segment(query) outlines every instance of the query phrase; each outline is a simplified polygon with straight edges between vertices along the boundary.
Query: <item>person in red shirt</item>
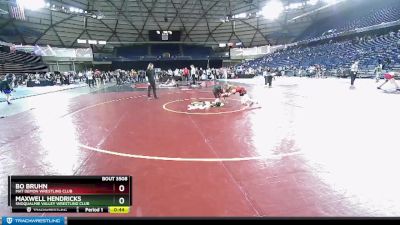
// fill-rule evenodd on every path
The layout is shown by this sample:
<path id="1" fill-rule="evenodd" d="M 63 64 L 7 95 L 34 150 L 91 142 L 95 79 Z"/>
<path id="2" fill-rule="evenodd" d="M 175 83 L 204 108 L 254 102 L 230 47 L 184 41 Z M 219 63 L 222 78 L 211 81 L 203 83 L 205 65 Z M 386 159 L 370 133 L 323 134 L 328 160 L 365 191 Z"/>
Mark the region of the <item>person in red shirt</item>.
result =
<path id="1" fill-rule="evenodd" d="M 239 87 L 237 87 L 234 89 L 235 93 L 239 93 L 240 96 L 243 96 L 247 94 L 247 90 L 243 87 L 237 86 Z"/>
<path id="2" fill-rule="evenodd" d="M 225 92 L 229 94 L 228 95 L 239 93 L 240 96 L 242 96 L 246 94 L 247 94 L 247 90 L 243 87 L 239 86 L 227 85 L 225 88 Z"/>
<path id="3" fill-rule="evenodd" d="M 185 67 L 183 71 L 183 80 L 188 81 L 189 81 L 189 70 Z"/>
<path id="4" fill-rule="evenodd" d="M 400 91 L 399 85 L 396 82 L 395 77 L 399 75 L 398 73 L 394 72 L 389 72 L 385 74 L 384 75 L 385 81 L 379 86 L 376 88 L 380 89 L 388 82 L 390 81 L 396 88 L 396 91 Z"/>
<path id="5" fill-rule="evenodd" d="M 246 88 L 239 86 L 229 86 L 227 89 L 229 94 L 228 96 L 232 94 L 234 94 L 238 93 L 241 98 L 241 102 L 242 104 L 247 106 L 251 106 L 254 104 L 258 104 L 258 101 L 255 100 L 250 97 L 247 93 L 247 92 Z"/>

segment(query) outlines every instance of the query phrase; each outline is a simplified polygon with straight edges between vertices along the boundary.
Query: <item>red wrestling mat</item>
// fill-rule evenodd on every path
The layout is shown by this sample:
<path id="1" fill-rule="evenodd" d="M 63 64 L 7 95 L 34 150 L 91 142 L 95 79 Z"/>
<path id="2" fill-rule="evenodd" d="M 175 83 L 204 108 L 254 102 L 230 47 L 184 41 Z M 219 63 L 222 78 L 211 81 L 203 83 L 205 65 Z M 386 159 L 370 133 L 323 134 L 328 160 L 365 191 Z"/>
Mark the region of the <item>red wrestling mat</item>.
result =
<path id="1" fill-rule="evenodd" d="M 206 159 L 218 161 L 218 157 L 213 156 L 213 152 L 208 151 L 209 145 L 204 139 L 215 140 L 219 135 L 225 140 L 216 139 L 215 143 L 222 144 L 226 141 L 233 142 L 236 135 L 234 130 L 228 131 L 222 134 L 216 135 L 214 129 L 219 127 L 222 115 L 227 120 L 232 113 L 240 117 L 246 108 L 236 99 L 229 99 L 224 107 L 214 108 L 207 110 L 197 110 L 187 111 L 187 106 L 193 99 L 179 100 L 183 94 L 171 92 L 158 100 L 149 100 L 145 97 L 131 98 L 124 98 L 113 101 L 101 103 L 80 111 L 72 115 L 79 127 L 81 137 L 79 142 L 80 146 L 92 151 L 107 153 L 113 155 L 135 158 L 160 159 L 156 157 L 171 157 L 183 162 L 187 158 L 198 160 Z M 224 158 L 228 157 L 235 158 L 241 155 L 235 152 L 244 152 L 235 146 L 228 151 L 217 154 Z M 196 118 L 195 115 L 213 116 L 218 118 Z M 106 136 L 106 139 L 96 138 Z M 158 141 L 148 141 L 153 138 Z M 226 139 L 222 137 L 229 135 Z M 249 146 L 241 147 L 247 149 Z M 184 137 L 184 141 L 179 140 Z"/>
<path id="2" fill-rule="evenodd" d="M 147 89 L 148 88 L 148 84 L 146 83 L 141 83 L 139 84 L 134 84 L 130 87 L 134 88 L 143 89 Z"/>
<path id="3" fill-rule="evenodd" d="M 40 108 L 1 119 L 0 146 L 0 202 L 7 203 L 7 175 L 133 175 L 133 205 L 129 214 L 123 216 L 341 216 L 397 215 L 399 209 L 396 205 L 398 186 L 387 181 L 386 176 L 395 179 L 398 170 L 397 151 L 376 155 L 359 148 L 361 154 L 354 153 L 356 148 L 336 148 L 342 139 L 332 138 L 325 134 L 335 123 L 312 112 L 325 107 L 311 108 L 304 98 L 289 96 L 279 96 L 281 89 L 267 90 L 262 89 L 256 97 L 262 101 L 262 109 L 228 112 L 242 109 L 238 96 L 231 96 L 224 107 L 207 110 L 192 111 L 203 114 L 186 114 L 189 101 L 184 99 L 207 99 L 213 97 L 210 88 L 188 90 L 159 90 L 159 100 L 148 100 L 145 92 L 113 92 L 84 95 L 73 99 L 61 106 Z M 372 168 L 371 163 L 365 164 L 360 160 L 372 156 L 385 161 Z M 11 215 L 6 204 L 0 204 L 0 214 Z M 373 173 L 378 169 L 386 167 L 386 173 Z M 394 204 L 381 201 L 382 197 L 391 199 Z M 375 192 L 381 185 L 385 192 Z M 356 186 L 360 180 L 368 185 Z M 249 92 L 253 95 L 258 92 L 249 88 Z M 294 103 L 305 107 L 293 107 Z M 89 216 L 105 216 L 90 214 Z M 83 216 L 73 214 L 69 216 Z"/>
<path id="4" fill-rule="evenodd" d="M 200 109 L 188 110 L 188 105 L 194 102 L 202 102 L 207 101 L 211 102 L 215 100 L 214 98 L 191 98 L 193 99 L 188 99 L 176 100 L 168 102 L 163 105 L 163 108 L 167 111 L 174 113 L 190 115 L 218 115 L 234 113 L 240 112 L 248 109 L 240 103 L 240 100 L 231 98 L 231 99 L 225 101 L 224 105 L 221 107 L 212 107 L 205 109 Z"/>
<path id="5" fill-rule="evenodd" d="M 216 82 L 214 81 L 203 81 L 198 83 L 200 88 L 205 88 L 210 87 L 216 84 Z M 140 83 L 138 84 L 134 84 L 130 87 L 134 88 L 141 89 L 146 89 L 148 88 L 148 84 L 146 83 Z M 180 88 L 184 88 L 184 86 L 187 86 L 187 88 L 191 88 L 187 85 L 187 82 L 185 81 L 177 81 L 178 85 L 182 87 Z M 164 88 L 174 88 L 172 87 L 161 87 Z M 158 88 L 158 83 L 157 86 Z"/>

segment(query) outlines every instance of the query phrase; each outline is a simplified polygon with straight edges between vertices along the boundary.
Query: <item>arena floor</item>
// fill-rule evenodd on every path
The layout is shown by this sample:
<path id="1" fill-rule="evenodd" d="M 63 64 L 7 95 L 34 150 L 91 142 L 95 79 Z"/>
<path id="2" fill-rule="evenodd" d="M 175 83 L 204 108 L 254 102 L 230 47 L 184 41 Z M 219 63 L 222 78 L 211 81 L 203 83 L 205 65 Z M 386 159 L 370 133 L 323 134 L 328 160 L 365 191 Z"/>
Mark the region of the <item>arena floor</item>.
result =
<path id="1" fill-rule="evenodd" d="M 143 90 L 125 87 L 110 87 L 91 93 L 74 90 L 17 100 L 11 107 L 1 103 L 0 112 L 7 112 L 6 118 L 0 119 L 0 215 L 10 215 L 10 210 L 7 206 L 7 175 L 133 175 L 134 203 L 129 216 L 359 216 L 400 216 L 400 182 L 398 173 L 400 169 L 399 123 L 397 118 L 400 114 L 399 95 L 389 91 L 377 90 L 374 80 L 356 80 L 356 89 L 349 90 L 349 79 L 276 78 L 272 88 L 265 88 L 260 80 L 244 80 L 252 96 L 259 101 L 261 108 L 251 109 L 243 108 L 238 101 L 239 96 L 231 97 L 224 108 L 201 111 L 187 111 L 186 107 L 192 98 L 212 99 L 210 86 L 199 89 L 159 89 L 160 100 L 148 100 Z"/>

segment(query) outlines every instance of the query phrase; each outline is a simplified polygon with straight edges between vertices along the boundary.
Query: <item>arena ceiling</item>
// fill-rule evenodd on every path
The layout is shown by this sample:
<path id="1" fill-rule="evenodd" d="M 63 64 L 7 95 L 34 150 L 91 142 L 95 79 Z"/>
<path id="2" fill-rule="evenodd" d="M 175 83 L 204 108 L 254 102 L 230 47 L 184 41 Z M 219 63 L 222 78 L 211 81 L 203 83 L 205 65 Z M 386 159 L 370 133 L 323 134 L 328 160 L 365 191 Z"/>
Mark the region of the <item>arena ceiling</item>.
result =
<path id="1" fill-rule="evenodd" d="M 47 2 L 58 7 L 74 7 L 99 16 L 99 18 L 94 18 L 90 16 L 84 16 L 46 9 L 42 9 L 33 11 L 25 10 L 26 21 L 11 19 L 9 14 L 0 15 L 0 38 L 5 41 L 16 43 L 45 45 L 69 47 L 76 47 L 83 46 L 77 43 L 77 39 L 90 39 L 107 41 L 107 46 L 96 46 L 95 51 L 107 51 L 116 46 L 148 42 L 148 30 L 180 30 L 182 34 L 181 41 L 186 43 L 209 44 L 236 42 L 241 42 L 245 47 L 280 44 L 289 42 L 302 32 L 314 19 L 318 18 L 318 14 L 311 17 L 306 17 L 290 24 L 289 19 L 305 13 L 317 7 L 310 5 L 301 9 L 283 13 L 277 20 L 270 21 L 262 17 L 242 18 L 233 19 L 229 21 L 222 21 L 225 17 L 245 13 L 255 15 L 265 4 L 266 0 L 52 0 Z M 9 1 L 0 0 L 2 10 L 7 11 L 9 6 Z M 284 5 L 295 2 L 301 2 L 306 0 L 283 0 Z"/>

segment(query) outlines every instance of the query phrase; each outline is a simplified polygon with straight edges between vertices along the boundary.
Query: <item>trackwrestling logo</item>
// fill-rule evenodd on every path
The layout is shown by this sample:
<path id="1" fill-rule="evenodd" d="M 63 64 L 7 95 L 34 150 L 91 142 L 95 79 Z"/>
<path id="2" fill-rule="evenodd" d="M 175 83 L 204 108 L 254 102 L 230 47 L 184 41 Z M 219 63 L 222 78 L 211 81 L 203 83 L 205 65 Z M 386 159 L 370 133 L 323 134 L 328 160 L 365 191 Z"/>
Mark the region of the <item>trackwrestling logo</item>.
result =
<path id="1" fill-rule="evenodd" d="M 30 225 L 45 224 L 60 225 L 64 225 L 64 217 L 3 217 L 2 222 L 4 223 L 2 224 L 15 225 Z"/>

